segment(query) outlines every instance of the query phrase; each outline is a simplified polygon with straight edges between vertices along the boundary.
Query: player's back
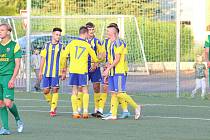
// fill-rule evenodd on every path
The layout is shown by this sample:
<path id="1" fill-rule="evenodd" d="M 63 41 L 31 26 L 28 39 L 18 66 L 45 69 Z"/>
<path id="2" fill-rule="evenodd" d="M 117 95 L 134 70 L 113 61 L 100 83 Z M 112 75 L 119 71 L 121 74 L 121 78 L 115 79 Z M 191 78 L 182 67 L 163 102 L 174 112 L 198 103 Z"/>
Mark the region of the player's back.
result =
<path id="1" fill-rule="evenodd" d="M 70 73 L 72 73 L 83 74 L 88 72 L 88 57 L 89 53 L 94 53 L 94 52 L 91 47 L 91 45 L 83 39 L 79 38 L 76 39 L 71 41 L 67 46 L 65 51 L 70 55 Z"/>

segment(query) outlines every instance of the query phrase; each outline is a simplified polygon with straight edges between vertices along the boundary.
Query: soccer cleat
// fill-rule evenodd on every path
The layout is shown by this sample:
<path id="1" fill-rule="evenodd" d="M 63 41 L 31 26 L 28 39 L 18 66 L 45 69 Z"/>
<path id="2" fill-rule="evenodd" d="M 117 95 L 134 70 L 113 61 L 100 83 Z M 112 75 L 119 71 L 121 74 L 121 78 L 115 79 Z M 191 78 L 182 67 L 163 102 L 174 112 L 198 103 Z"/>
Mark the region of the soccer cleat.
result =
<path id="1" fill-rule="evenodd" d="M 56 112 L 55 111 L 51 111 L 50 114 L 51 117 L 55 117 L 56 116 Z"/>
<path id="2" fill-rule="evenodd" d="M 102 117 L 103 118 L 113 115 L 112 114 L 110 111 L 108 114 L 103 114 Z"/>
<path id="3" fill-rule="evenodd" d="M 17 132 L 22 133 L 23 131 L 24 125 L 23 121 L 19 120 L 17 122 Z"/>
<path id="4" fill-rule="evenodd" d="M 4 129 L 3 126 L 0 130 L 0 135 L 10 135 L 11 134 L 10 130 Z"/>
<path id="5" fill-rule="evenodd" d="M 88 113 L 85 113 L 82 115 L 83 119 L 88 119 L 89 117 Z"/>
<path id="6" fill-rule="evenodd" d="M 77 119 L 81 118 L 81 115 L 79 114 L 73 114 L 72 117 L 73 119 Z"/>
<path id="7" fill-rule="evenodd" d="M 92 118 L 93 117 L 97 117 L 97 112 L 93 113 L 91 113 Z"/>
<path id="8" fill-rule="evenodd" d="M 103 120 L 117 120 L 117 117 L 115 116 L 109 115 L 111 116 L 108 116 L 101 119 Z"/>
<path id="9" fill-rule="evenodd" d="M 99 111 L 96 112 L 96 117 L 98 118 L 102 118 L 103 117 L 103 113 L 102 113 Z"/>
<path id="10" fill-rule="evenodd" d="M 127 118 L 131 116 L 130 112 L 123 112 L 121 116 L 120 115 L 119 119 L 123 119 Z"/>
<path id="11" fill-rule="evenodd" d="M 51 117 L 55 117 L 57 115 L 56 110 L 57 112 L 57 108 L 55 108 L 54 111 L 50 111 L 50 115 Z"/>
<path id="12" fill-rule="evenodd" d="M 142 107 L 143 106 L 139 105 L 138 106 L 135 110 L 135 118 L 133 119 L 137 120 L 141 118 L 139 117 L 142 117 Z"/>

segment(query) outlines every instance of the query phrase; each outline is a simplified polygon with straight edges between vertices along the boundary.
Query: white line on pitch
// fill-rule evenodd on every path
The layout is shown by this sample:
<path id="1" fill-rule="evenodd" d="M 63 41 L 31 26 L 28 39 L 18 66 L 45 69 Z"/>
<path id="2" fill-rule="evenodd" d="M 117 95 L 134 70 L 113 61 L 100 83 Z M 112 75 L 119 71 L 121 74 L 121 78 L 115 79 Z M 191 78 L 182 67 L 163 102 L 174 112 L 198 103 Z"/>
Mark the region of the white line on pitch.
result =
<path id="1" fill-rule="evenodd" d="M 210 119 L 208 118 L 191 118 L 177 117 L 172 117 L 158 116 L 143 116 L 143 118 L 153 118 L 168 119 L 173 119 L 188 120 L 197 120 L 206 121 L 210 121 Z M 47 113 L 50 111 L 38 110 L 19 110 L 22 112 L 35 112 L 44 113 L 42 112 Z M 57 113 L 66 114 L 72 114 L 72 112 L 59 112 Z M 133 116 L 132 114 L 131 116 Z"/>
<path id="2" fill-rule="evenodd" d="M 173 107 L 182 107 L 197 108 L 210 108 L 210 106 L 198 106 L 184 105 L 175 105 L 161 104 L 143 104 L 143 106 L 152 106 L 156 107 L 158 106 Z M 39 99 L 21 99 L 17 98 L 16 100 L 23 101 L 34 101 L 47 102 L 45 100 Z M 69 101 L 67 100 L 59 100 L 59 102 L 66 102 L 70 103 L 70 99 Z M 94 103 L 92 102 L 88 102 L 92 104 Z M 111 104 L 106 104 L 109 105 Z"/>

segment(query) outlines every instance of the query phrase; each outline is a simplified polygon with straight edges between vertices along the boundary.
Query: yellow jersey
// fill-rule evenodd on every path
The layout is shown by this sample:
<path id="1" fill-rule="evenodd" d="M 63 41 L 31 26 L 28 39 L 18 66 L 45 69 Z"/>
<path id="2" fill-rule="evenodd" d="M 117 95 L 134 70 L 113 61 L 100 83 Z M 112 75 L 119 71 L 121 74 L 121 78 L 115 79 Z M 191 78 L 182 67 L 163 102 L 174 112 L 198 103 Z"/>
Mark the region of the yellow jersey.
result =
<path id="1" fill-rule="evenodd" d="M 90 55 L 92 60 L 95 62 L 97 62 L 99 61 L 94 50 L 92 49 L 90 44 L 85 40 L 81 38 L 76 38 L 78 39 L 73 40 L 66 46 L 63 57 L 68 58 L 66 57 L 70 56 L 70 60 L 69 71 L 70 73 L 81 74 L 86 74 L 88 71 L 88 56 Z"/>
<path id="2" fill-rule="evenodd" d="M 122 39 L 117 39 L 116 41 L 112 42 L 110 48 L 108 48 L 108 60 L 110 64 L 112 64 L 114 60 L 116 55 L 119 54 L 120 54 L 120 60 L 117 65 L 113 67 L 110 71 L 110 74 L 108 75 L 113 76 L 116 74 L 125 74 L 126 71 L 125 68 L 126 70 L 125 65 L 125 60 L 127 52 L 127 50 L 125 46 L 124 41 L 120 40 Z"/>
<path id="3" fill-rule="evenodd" d="M 41 51 L 40 55 L 45 58 L 45 61 L 43 71 L 43 75 L 47 77 L 56 77 L 60 75 L 61 75 L 61 62 L 60 64 L 61 58 L 60 60 L 63 50 L 64 47 L 62 43 L 53 44 L 50 42 L 49 41 Z"/>
<path id="4" fill-rule="evenodd" d="M 91 38 L 93 39 L 88 39 L 87 41 L 91 46 L 91 47 L 95 52 L 97 56 L 99 53 L 105 53 L 105 50 L 103 46 L 102 48 L 102 45 L 99 39 L 95 37 Z M 92 63 L 94 62 L 92 61 L 90 55 L 88 58 L 88 68 L 92 67 L 91 66 L 91 62 Z"/>

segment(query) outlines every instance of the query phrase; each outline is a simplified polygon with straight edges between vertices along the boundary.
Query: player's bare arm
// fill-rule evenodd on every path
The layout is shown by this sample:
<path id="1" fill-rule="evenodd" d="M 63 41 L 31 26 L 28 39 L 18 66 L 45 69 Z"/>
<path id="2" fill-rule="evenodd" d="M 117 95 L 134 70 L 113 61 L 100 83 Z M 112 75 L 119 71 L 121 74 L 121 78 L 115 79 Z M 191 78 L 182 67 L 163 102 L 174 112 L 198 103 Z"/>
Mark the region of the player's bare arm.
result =
<path id="1" fill-rule="evenodd" d="M 14 83 L 16 79 L 16 77 L 18 74 L 20 68 L 21 60 L 20 58 L 16 58 L 15 61 L 15 66 L 13 75 L 11 79 L 8 84 L 9 89 L 10 88 L 14 88 Z"/>
<path id="2" fill-rule="evenodd" d="M 116 54 L 115 58 L 112 64 L 111 63 L 103 73 L 104 76 L 107 77 L 109 73 L 110 69 L 111 69 L 119 63 L 121 55 L 120 54 Z"/>
<path id="3" fill-rule="evenodd" d="M 42 57 L 41 58 L 40 66 L 39 77 L 40 82 L 42 79 L 43 67 L 44 67 L 45 59 L 46 58 Z"/>

